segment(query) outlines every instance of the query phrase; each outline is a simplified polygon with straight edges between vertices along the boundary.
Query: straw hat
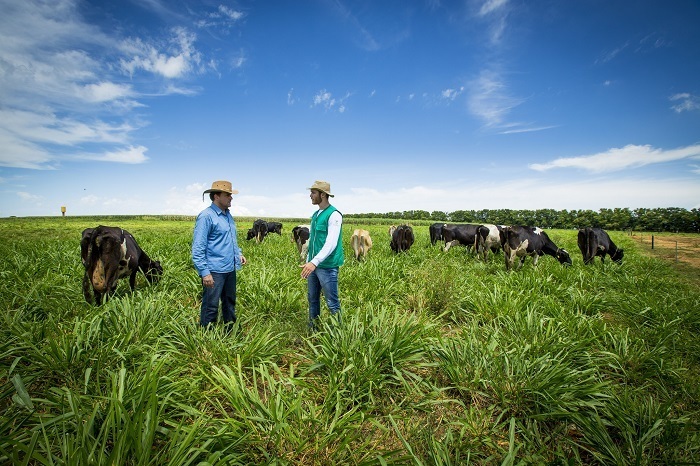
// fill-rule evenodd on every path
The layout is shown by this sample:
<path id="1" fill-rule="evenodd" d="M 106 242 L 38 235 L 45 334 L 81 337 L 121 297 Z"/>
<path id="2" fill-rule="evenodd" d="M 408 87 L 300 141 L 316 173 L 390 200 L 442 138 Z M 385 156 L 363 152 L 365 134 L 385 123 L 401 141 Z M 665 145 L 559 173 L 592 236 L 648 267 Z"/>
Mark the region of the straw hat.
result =
<path id="1" fill-rule="evenodd" d="M 330 184 L 328 182 L 324 181 L 318 181 L 318 180 L 314 182 L 314 184 L 309 188 L 307 189 L 312 190 L 317 190 L 325 193 L 330 197 L 334 197 L 334 196 L 331 192 Z"/>
<path id="2" fill-rule="evenodd" d="M 203 194 L 215 192 L 225 192 L 231 194 L 238 194 L 239 190 L 232 189 L 232 185 L 230 181 L 220 180 L 212 183 L 212 188 L 205 190 Z"/>

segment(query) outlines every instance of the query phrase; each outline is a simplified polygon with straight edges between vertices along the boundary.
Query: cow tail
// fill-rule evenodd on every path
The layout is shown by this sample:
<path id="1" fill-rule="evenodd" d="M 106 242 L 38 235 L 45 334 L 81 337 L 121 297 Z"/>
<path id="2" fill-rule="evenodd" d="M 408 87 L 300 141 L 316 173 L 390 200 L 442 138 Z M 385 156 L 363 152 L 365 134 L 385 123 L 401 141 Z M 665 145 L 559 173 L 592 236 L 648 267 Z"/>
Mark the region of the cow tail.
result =
<path id="1" fill-rule="evenodd" d="M 481 251 L 480 247 L 485 249 L 485 239 L 482 235 L 482 229 L 486 227 L 480 226 L 477 230 L 475 237 L 475 249 L 477 256 L 477 258 Z M 485 255 L 485 251 L 483 254 L 484 258 L 485 259 L 486 259 Z"/>
<path id="2" fill-rule="evenodd" d="M 587 264 L 592 262 L 595 257 L 596 252 L 594 243 L 595 237 L 593 230 L 590 228 L 585 228 L 586 250 L 586 254 L 585 263 Z"/>

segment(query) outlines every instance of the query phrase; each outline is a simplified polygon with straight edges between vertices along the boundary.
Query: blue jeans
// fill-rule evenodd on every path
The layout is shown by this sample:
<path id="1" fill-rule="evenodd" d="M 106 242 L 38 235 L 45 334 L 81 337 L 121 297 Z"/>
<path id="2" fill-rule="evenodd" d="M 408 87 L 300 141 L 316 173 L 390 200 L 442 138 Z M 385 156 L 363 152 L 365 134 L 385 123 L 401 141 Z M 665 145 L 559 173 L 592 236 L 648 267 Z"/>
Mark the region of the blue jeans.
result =
<path id="1" fill-rule="evenodd" d="M 200 325 L 205 328 L 210 328 L 211 325 L 217 322 L 218 316 L 219 303 L 221 300 L 222 316 L 223 324 L 233 324 L 236 320 L 235 310 L 236 296 L 236 271 L 226 273 L 211 273 L 214 280 L 214 286 L 211 288 L 203 287 L 203 292 L 200 319 Z"/>
<path id="2" fill-rule="evenodd" d="M 336 267 L 327 269 L 317 268 L 307 277 L 308 285 L 309 317 L 309 327 L 312 329 L 316 328 L 316 321 L 320 315 L 320 294 L 323 292 L 325 300 L 332 315 L 336 316 L 340 322 L 340 303 L 338 295 L 338 273 L 339 269 Z"/>

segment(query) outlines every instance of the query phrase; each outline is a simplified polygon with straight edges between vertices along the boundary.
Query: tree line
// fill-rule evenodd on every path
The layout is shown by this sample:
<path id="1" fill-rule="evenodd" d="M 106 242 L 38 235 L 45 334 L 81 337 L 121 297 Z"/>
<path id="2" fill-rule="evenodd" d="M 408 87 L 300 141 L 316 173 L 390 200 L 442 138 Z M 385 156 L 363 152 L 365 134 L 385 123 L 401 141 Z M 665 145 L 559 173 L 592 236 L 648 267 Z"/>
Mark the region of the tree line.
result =
<path id="1" fill-rule="evenodd" d="M 459 210 L 452 212 L 413 210 L 400 212 L 345 214 L 348 218 L 381 218 L 407 220 L 425 220 L 438 222 L 519 225 L 539 226 L 543 228 L 564 229 L 590 227 L 598 227 L 610 230 L 628 230 L 658 232 L 700 233 L 700 209 L 668 208 L 617 208 L 609 209 L 603 208 L 598 211 L 588 210 L 556 210 L 552 209 L 520 210 L 505 209 Z"/>

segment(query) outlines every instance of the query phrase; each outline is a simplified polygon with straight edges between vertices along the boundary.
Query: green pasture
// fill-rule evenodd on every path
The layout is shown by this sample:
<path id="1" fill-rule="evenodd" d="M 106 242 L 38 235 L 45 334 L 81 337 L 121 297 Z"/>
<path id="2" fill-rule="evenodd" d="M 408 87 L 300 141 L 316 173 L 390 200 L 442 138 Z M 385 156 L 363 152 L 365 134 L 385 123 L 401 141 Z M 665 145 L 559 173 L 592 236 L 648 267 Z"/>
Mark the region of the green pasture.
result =
<path id="1" fill-rule="evenodd" d="M 342 326 L 325 319 L 322 331 L 308 335 L 306 289 L 290 234 L 292 227 L 308 219 L 282 220 L 283 235 L 270 234 L 261 245 L 244 238 L 254 219 L 237 219 L 239 242 L 249 262 L 238 275 L 238 327 L 232 335 L 201 331 L 198 326 L 201 285 L 189 257 L 194 218 L 154 217 L 0 218 L 0 464 L 59 465 L 350 465 L 681 464 L 700 463 L 700 293 L 665 263 L 642 253 L 632 239 L 622 232 L 610 232 L 614 241 L 625 250 L 625 263 L 584 265 L 576 245 L 576 230 L 547 230 L 553 240 L 572 254 L 573 266 L 567 268 L 545 255 L 535 269 L 529 258 L 522 270 L 506 273 L 502 253 L 483 262 L 458 246 L 447 253 L 429 243 L 428 222 L 414 222 L 416 242 L 410 251 L 396 256 L 389 248 L 388 220 L 348 219 L 342 234 L 347 256 L 340 275 Z M 150 286 L 140 273 L 134 294 L 123 279 L 113 299 L 100 307 L 86 303 L 81 292 L 80 231 L 101 224 L 127 228 L 146 252 L 164 266 L 162 281 Z M 353 227 L 368 228 L 375 243 L 366 262 L 356 263 L 348 246 Z"/>

